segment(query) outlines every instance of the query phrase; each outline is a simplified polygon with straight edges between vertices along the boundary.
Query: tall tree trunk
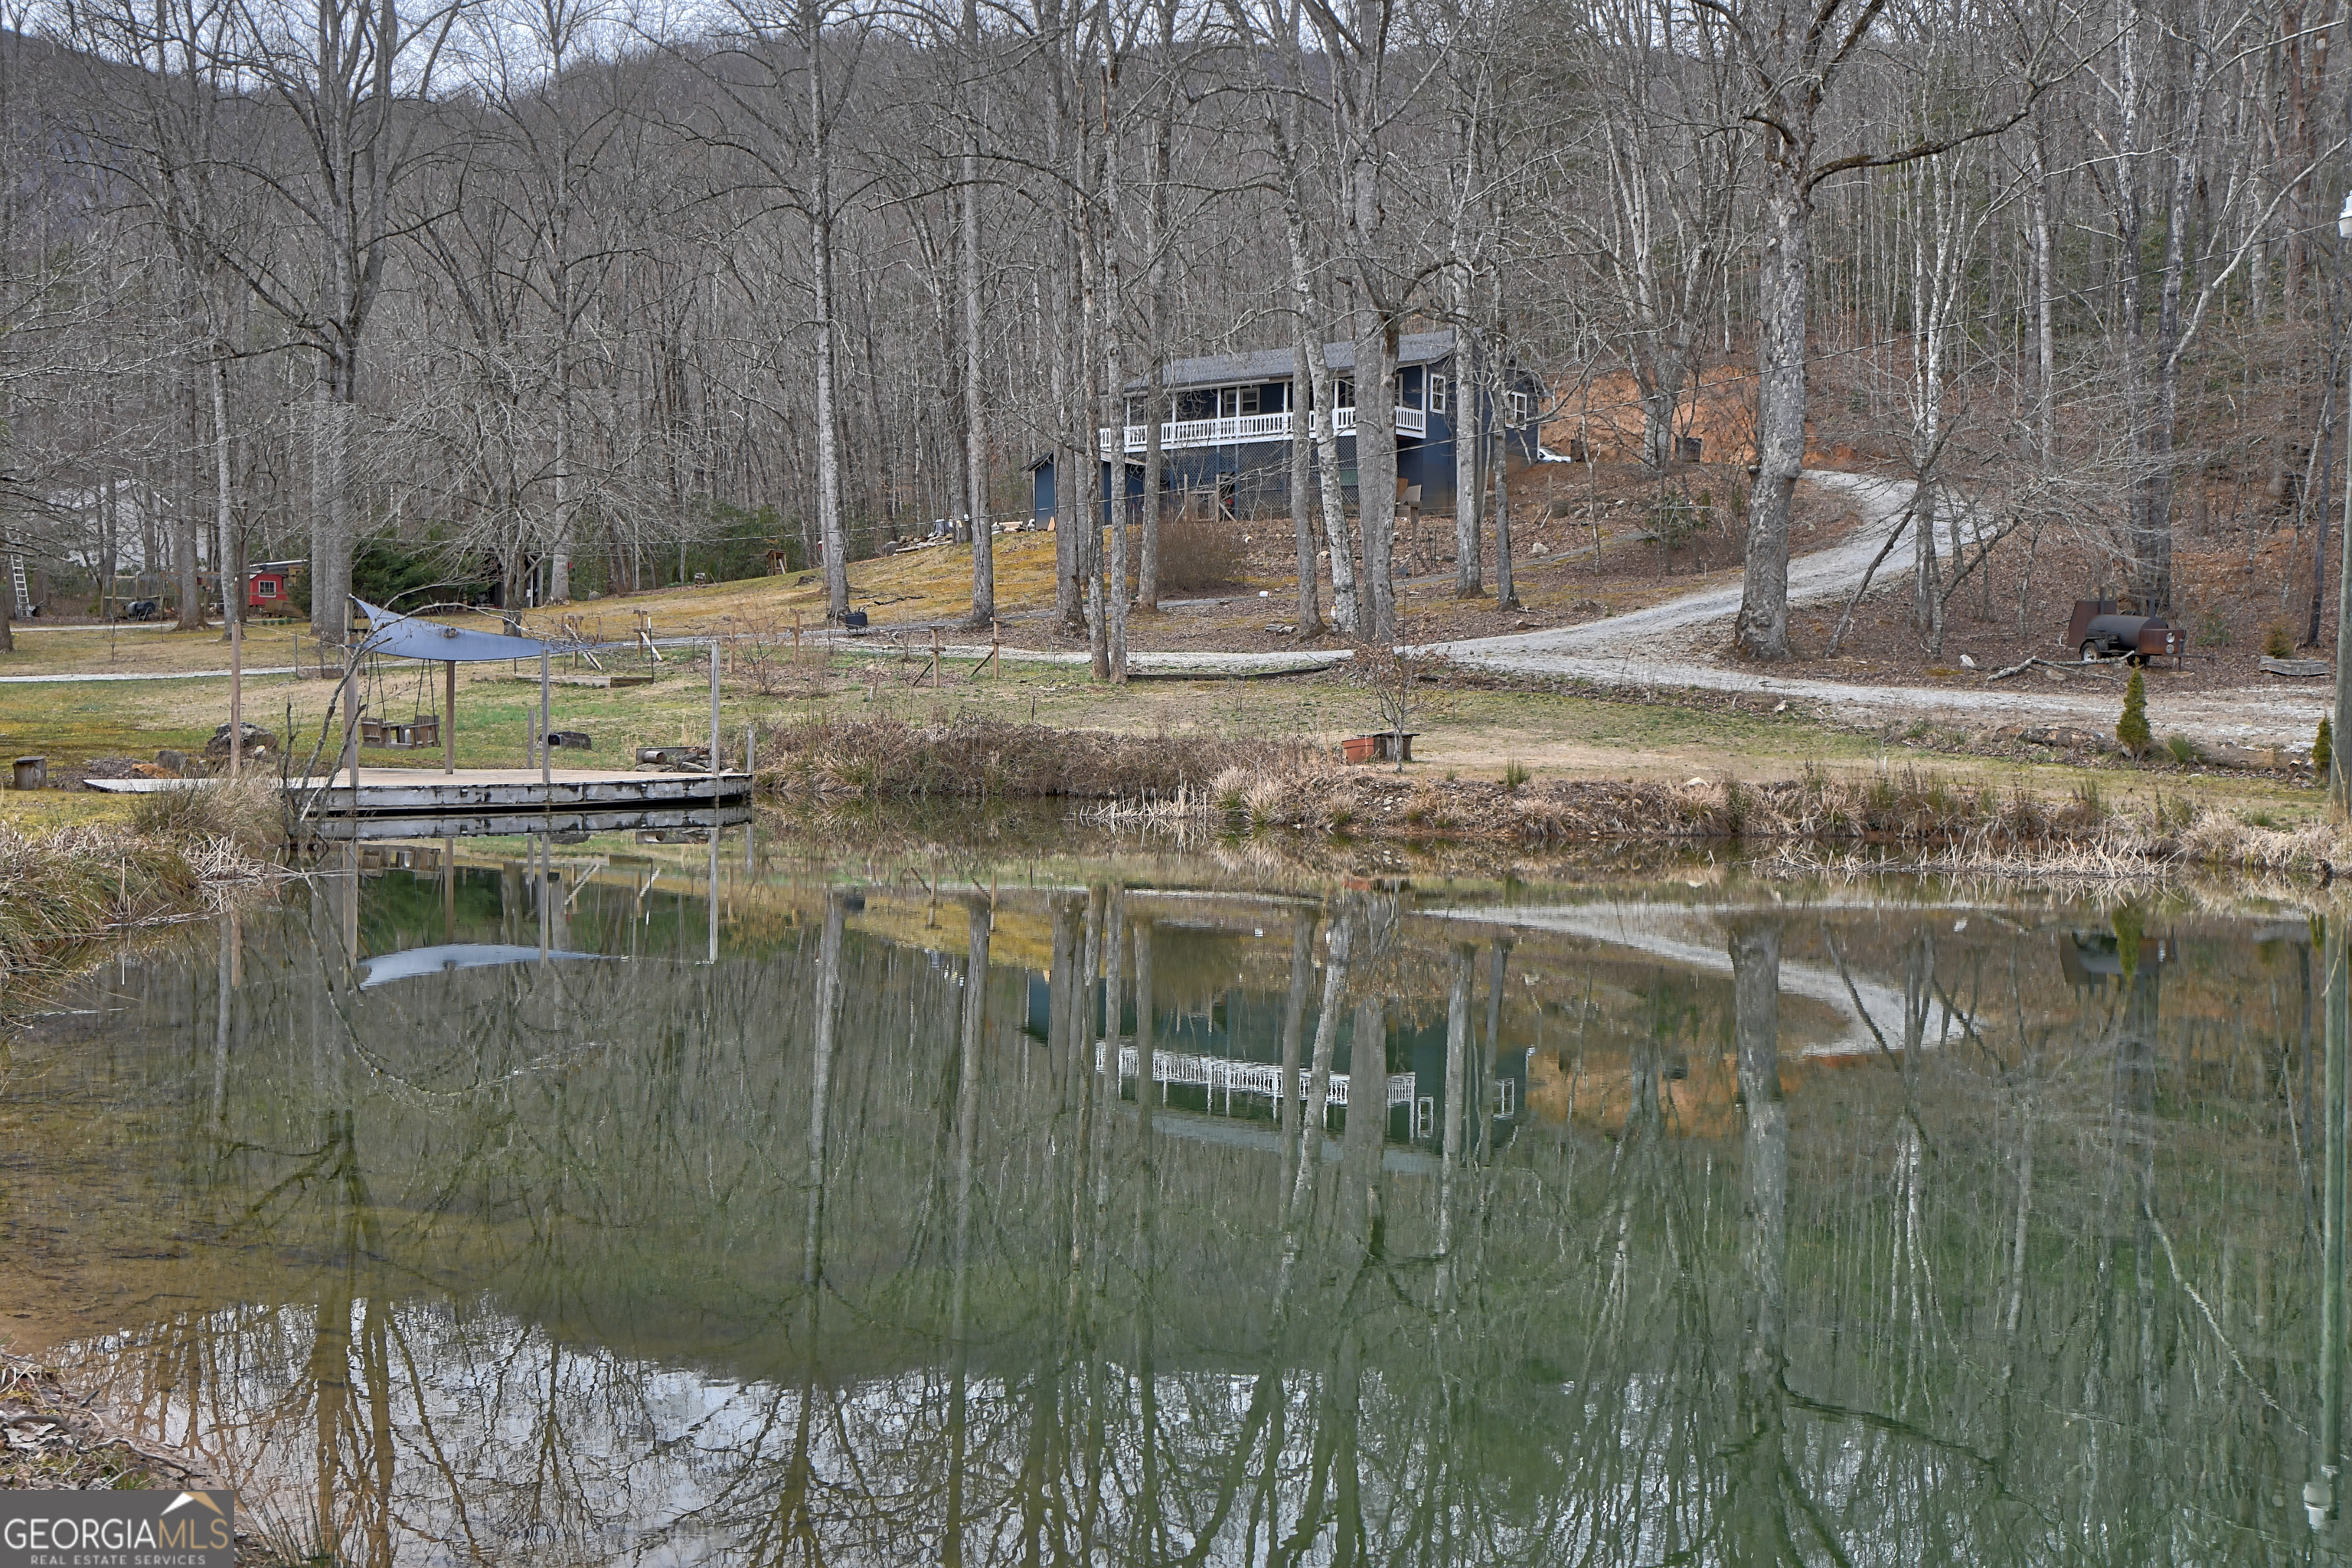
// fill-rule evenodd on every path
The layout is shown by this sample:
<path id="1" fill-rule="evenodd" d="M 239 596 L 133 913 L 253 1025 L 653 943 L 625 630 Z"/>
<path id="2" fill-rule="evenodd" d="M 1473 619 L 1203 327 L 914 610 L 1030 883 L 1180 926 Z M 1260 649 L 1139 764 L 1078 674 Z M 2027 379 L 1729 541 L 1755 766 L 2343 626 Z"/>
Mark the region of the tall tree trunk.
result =
<path id="1" fill-rule="evenodd" d="M 1396 322 L 1376 310 L 1369 314 L 1370 328 L 1358 338 L 1356 359 L 1356 441 L 1359 483 L 1359 512 L 1364 544 L 1365 638 L 1383 647 L 1395 642 L 1397 631 L 1391 563 L 1398 476 L 1393 401 L 1398 335 Z"/>
<path id="2" fill-rule="evenodd" d="M 970 619 L 975 629 L 989 626 L 995 617 L 993 548 L 982 353 L 983 301 L 980 210 L 979 146 L 976 131 L 962 153 L 958 256 L 961 310 L 966 478 L 972 545 L 972 591 Z M 966 69 L 978 68 L 982 46 L 977 0 L 965 0 L 962 16 L 962 38 Z"/>
<path id="3" fill-rule="evenodd" d="M 1465 552 L 1475 556 L 1483 531 L 1484 495 L 1481 444 L 1484 435 L 1477 335 L 1468 327 L 1471 285 L 1465 281 L 1460 288 L 1459 321 L 1454 333 L 1454 348 L 1451 367 L 1453 386 L 1448 416 L 1453 435 L 1457 561 L 1457 593 L 1476 591 L 1475 576 L 1465 577 L 1458 563 Z"/>
<path id="4" fill-rule="evenodd" d="M 1798 169 L 1783 162 L 1768 164 L 1766 207 L 1768 240 L 1758 286 L 1761 343 L 1758 411 L 1759 468 L 1750 500 L 1742 601 L 1734 633 L 1737 648 L 1750 658 L 1775 660 L 1788 657 L 1788 555 L 1793 489 L 1802 468 L 1805 433 L 1809 258 L 1809 199 Z"/>
<path id="5" fill-rule="evenodd" d="M 1305 216 L 1306 176 L 1299 152 L 1301 92 L 1277 93 L 1261 73 L 1264 128 L 1282 174 L 1280 188 L 1286 259 L 1299 347 L 1305 357 L 1307 389 L 1303 405 L 1299 381 L 1292 384 L 1293 418 L 1308 418 L 1320 486 L 1321 513 L 1331 565 L 1332 621 L 1342 632 L 1356 633 L 1361 619 L 1349 539 L 1335 420 L 1336 393 L 1324 338 L 1326 321 Z M 1297 13 L 1285 12 L 1266 37 L 1267 55 L 1252 55 L 1262 62 L 1268 55 L 1286 60 L 1292 83 L 1300 80 L 1305 71 Z M 1226 12 L 1244 37 L 1254 36 L 1254 24 L 1236 0 L 1225 0 Z M 1302 503 L 1294 496 L 1294 518 Z"/>
<path id="6" fill-rule="evenodd" d="M 1083 389 L 1081 405 L 1086 411 L 1089 481 L 1077 552 L 1093 677 L 1107 681 L 1110 674 L 1107 621 L 1104 604 L 1102 531 L 1108 520 L 1117 477 L 1124 460 L 1123 441 L 1115 431 L 1108 454 L 1102 452 L 1097 437 L 1104 413 L 1112 405 L 1101 387 L 1101 363 L 1092 350 L 1106 307 L 1102 295 L 1101 265 L 1105 255 L 1095 196 L 1090 188 L 1082 187 L 1076 195 L 1082 209 L 1078 235 L 1080 246 L 1081 346 L 1076 381 Z M 1082 174 L 1092 171 L 1091 156 L 1081 158 Z"/>
<path id="7" fill-rule="evenodd" d="M 1737 1076 L 1743 1110 L 1738 1257 L 1742 1335 L 1737 1374 L 1742 1433 L 1732 1483 L 1736 1563 L 1777 1563 L 1786 1560 L 1778 1544 L 1789 1539 L 1782 1479 L 1786 1468 L 1784 1389 L 1789 1167 L 1789 1126 L 1777 1056 L 1780 934 L 1777 927 L 1759 922 L 1735 928 L 1728 943 L 1733 966 Z"/>
<path id="8" fill-rule="evenodd" d="M 215 341 L 206 371 L 210 394 L 211 447 L 213 458 L 216 567 L 221 580 L 225 637 L 228 629 L 246 616 L 242 552 L 236 538 L 231 439 L 227 408 L 225 363 L 220 350 L 226 346 Z"/>
<path id="9" fill-rule="evenodd" d="M 572 477 L 572 412 L 569 384 L 569 352 L 561 341 L 556 349 L 552 471 L 550 476 L 553 513 L 550 550 L 548 602 L 563 605 L 572 598 L 570 576 L 573 542 L 574 508 Z M 559 332 L 567 338 L 571 330 L 571 304 L 563 290 L 564 270 L 557 267 Z"/>
<path id="10" fill-rule="evenodd" d="M 1288 490 L 1297 565 L 1297 635 L 1302 638 L 1316 637 L 1324 630 L 1318 599 L 1313 482 L 1314 465 L 1311 427 L 1302 395 L 1313 384 L 1304 331 L 1295 338 L 1293 378 L 1289 389 L 1291 439 Z"/>
<path id="11" fill-rule="evenodd" d="M 1111 431 L 1112 458 L 1109 466 L 1111 496 L 1110 542 L 1105 588 L 1108 603 L 1099 673 L 1122 685 L 1128 677 L 1127 637 L 1130 510 L 1126 491 L 1124 330 L 1125 319 L 1120 248 L 1121 162 L 1114 132 L 1107 125 L 1104 147 L 1104 295 L 1102 315 L 1105 331 L 1103 424 Z M 1107 107 L 1116 91 L 1115 72 L 1106 72 L 1104 89 Z"/>
<path id="12" fill-rule="evenodd" d="M 968 937 L 961 1043 L 951 1200 L 949 1442 L 946 1512 L 940 1545 L 942 1568 L 961 1568 L 965 1529 L 969 1422 L 967 1407 L 970 1357 L 969 1294 L 971 1252 L 971 1228 L 982 1051 L 985 1041 L 992 910 L 987 903 L 975 898 L 965 905 Z"/>
<path id="13" fill-rule="evenodd" d="M 351 584 L 352 510 L 349 490 L 349 442 L 351 405 L 346 395 L 348 360 L 343 353 L 331 350 L 322 354 L 319 375 L 313 382 L 312 530 L 309 571 L 311 593 L 310 622 L 313 637 L 326 647 L 341 647 L 348 638 L 348 597 Z"/>
<path id="14" fill-rule="evenodd" d="M 1170 205 L 1173 139 L 1177 97 L 1177 5 L 1174 0 L 1160 0 L 1160 69 L 1164 75 L 1150 151 L 1148 203 L 1146 215 L 1148 346 L 1145 405 L 1147 437 L 1142 526 L 1139 564 L 1138 605 L 1149 613 L 1159 609 L 1164 459 L 1160 438 L 1165 400 L 1164 364 L 1168 351 L 1167 258 L 1171 226 Z"/>
<path id="15" fill-rule="evenodd" d="M 1494 462 L 1494 530 L 1496 550 L 1496 609 L 1508 612 L 1522 608 L 1516 595 L 1510 560 L 1511 543 L 1511 518 L 1509 498 L 1509 436 L 1507 428 L 1498 426 Z"/>
<path id="16" fill-rule="evenodd" d="M 1312 912 L 1294 913 L 1289 984 L 1281 1021 L 1279 1091 L 1275 1103 L 1276 1121 L 1282 1131 L 1281 1150 L 1283 1158 L 1281 1191 L 1286 1207 L 1295 1177 L 1300 1121 L 1300 1072 L 1305 1012 L 1313 976 L 1313 941 L 1316 921 Z"/>
<path id="17" fill-rule="evenodd" d="M 2049 177 L 2039 122 L 2035 123 L 2029 139 L 2032 163 L 2028 190 L 2028 214 L 2033 272 L 2033 327 L 2036 343 L 2035 432 L 2038 460 L 2046 472 L 2055 466 L 2053 300 L 2055 283 L 2050 210 Z"/>
<path id="18" fill-rule="evenodd" d="M 849 610 L 847 546 L 843 509 L 835 363 L 835 309 L 833 273 L 833 222 L 829 208 L 829 140 L 817 155 L 815 211 L 810 223 L 816 343 L 814 373 L 819 531 L 824 556 L 824 576 L 829 618 L 839 619 Z M 811 65 L 812 96 L 821 100 L 814 66 Z"/>
<path id="19" fill-rule="evenodd" d="M 184 481 L 175 486 L 173 526 L 178 599 L 174 628 L 181 630 L 202 630 L 205 627 L 205 601 L 199 575 L 196 463 L 203 444 L 197 431 L 201 423 L 194 384 L 184 383 L 187 440 L 184 458 L 176 466 Z M 0 596 L 8 596 L 14 590 L 0 584 Z"/>
<path id="20" fill-rule="evenodd" d="M 1475 949 L 1465 942 L 1454 945 L 1446 1020 L 1444 1070 L 1443 1084 L 1443 1125 L 1436 1245 L 1437 1262 L 1432 1308 L 1442 1312 L 1451 1305 L 1454 1289 L 1455 1228 L 1454 1209 L 1457 1169 L 1464 1157 L 1469 1056 L 1472 1037 L 1471 1006 L 1475 978 Z"/>

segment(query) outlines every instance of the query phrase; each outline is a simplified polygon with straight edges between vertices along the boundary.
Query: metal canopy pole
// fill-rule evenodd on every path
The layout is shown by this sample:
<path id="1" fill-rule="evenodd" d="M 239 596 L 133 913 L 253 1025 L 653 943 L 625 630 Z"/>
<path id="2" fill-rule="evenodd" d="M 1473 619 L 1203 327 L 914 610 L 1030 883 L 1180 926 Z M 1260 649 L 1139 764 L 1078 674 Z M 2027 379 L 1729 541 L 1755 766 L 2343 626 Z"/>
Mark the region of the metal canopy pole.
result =
<path id="1" fill-rule="evenodd" d="M 445 775 L 454 775 L 455 742 L 455 704 L 457 687 L 457 660 L 445 661 L 444 742 L 445 759 Z"/>
<path id="2" fill-rule="evenodd" d="M 539 722 L 539 749 L 543 785 L 551 785 L 550 720 L 550 660 L 547 647 L 542 644 L 540 672 L 541 698 Z"/>

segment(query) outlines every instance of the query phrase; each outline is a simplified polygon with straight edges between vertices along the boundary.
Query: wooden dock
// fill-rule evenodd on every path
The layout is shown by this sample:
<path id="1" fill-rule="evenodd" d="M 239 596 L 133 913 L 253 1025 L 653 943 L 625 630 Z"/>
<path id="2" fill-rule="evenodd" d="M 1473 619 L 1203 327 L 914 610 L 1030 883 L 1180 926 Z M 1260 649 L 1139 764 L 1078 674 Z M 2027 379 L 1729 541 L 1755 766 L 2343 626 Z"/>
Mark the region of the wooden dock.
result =
<path id="1" fill-rule="evenodd" d="M 312 840 L 331 842 L 412 842 L 440 837 L 520 837 L 551 833 L 560 838 L 615 832 L 693 834 L 698 838 L 709 829 L 740 826 L 753 815 L 746 800 L 721 805 L 667 805 L 633 808 L 550 809 L 362 816 L 320 813 L 304 825 Z"/>
<path id="2" fill-rule="evenodd" d="M 463 769 L 446 773 L 426 769 L 361 767 L 352 774 L 339 770 L 325 780 L 300 779 L 289 782 L 288 789 L 317 796 L 313 815 L 355 816 L 440 816 L 659 807 L 709 807 L 749 804 L 752 780 L 743 772 L 696 773 L 578 769 Z"/>
<path id="3" fill-rule="evenodd" d="M 340 770 L 325 778 L 302 777 L 287 780 L 282 787 L 305 802 L 314 824 L 327 821 L 499 818 L 539 816 L 550 813 L 609 815 L 683 812 L 749 807 L 751 779 L 745 772 L 687 773 L 659 770 L 553 769 L 470 769 L 446 773 L 423 768 L 362 768 L 353 775 Z M 198 786 L 203 780 L 92 780 L 87 787 L 110 793 L 142 793 Z M 665 820 L 631 824 L 650 826 L 686 826 Z"/>

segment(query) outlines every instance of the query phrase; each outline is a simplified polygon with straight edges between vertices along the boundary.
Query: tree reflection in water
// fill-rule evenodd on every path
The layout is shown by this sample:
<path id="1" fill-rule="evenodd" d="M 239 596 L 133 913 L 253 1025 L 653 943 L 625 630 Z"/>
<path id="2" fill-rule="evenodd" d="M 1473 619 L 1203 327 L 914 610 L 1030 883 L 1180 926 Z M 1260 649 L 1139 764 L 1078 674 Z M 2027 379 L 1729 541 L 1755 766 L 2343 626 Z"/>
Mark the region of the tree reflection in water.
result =
<path id="1" fill-rule="evenodd" d="M 222 921 L 213 951 L 112 979 L 111 1053 L 34 1040 L 128 1110 L 123 1154 L 155 1203 L 102 1222 L 124 1255 L 163 1230 L 203 1242 L 173 1287 L 77 1352 L 163 1436 L 204 1447 L 259 1507 L 364 1563 L 1528 1563 L 2297 1561 L 2338 1548 L 2345 1088 L 2341 947 L 2147 909 L 2002 917 L 1894 901 L 1726 900 L 1614 942 L 1505 908 L 1449 911 L 1381 886 L 1307 900 L 1122 886 L 900 899 L 884 886 L 772 884 L 709 946 L 704 905 L 589 879 L 541 848 L 535 863 L 324 894 L 307 916 Z M 539 931 L 569 945 L 630 961 L 467 970 L 358 990 L 351 953 Z M 1202 1089 L 1183 1077 L 1208 1058 L 1257 1064 L 1297 1098 Z M 2305 989 L 2327 988 L 2326 1060 L 2315 1068 Z"/>

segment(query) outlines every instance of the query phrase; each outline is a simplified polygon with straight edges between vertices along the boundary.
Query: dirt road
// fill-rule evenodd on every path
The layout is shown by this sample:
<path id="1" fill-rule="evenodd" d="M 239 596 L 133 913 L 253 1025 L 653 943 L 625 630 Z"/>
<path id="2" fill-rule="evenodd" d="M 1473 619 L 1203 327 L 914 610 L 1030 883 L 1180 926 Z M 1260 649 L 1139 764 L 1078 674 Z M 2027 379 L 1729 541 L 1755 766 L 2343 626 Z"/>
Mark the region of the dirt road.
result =
<path id="1" fill-rule="evenodd" d="M 1741 594 L 1737 583 L 1694 593 L 1633 612 L 1570 627 L 1436 645 L 1461 663 L 1517 674 L 1576 678 L 1620 687 L 1687 689 L 1748 693 L 1785 700 L 1847 722 L 1883 723 L 1922 719 L 1948 726 L 2063 725 L 2109 733 L 2120 711 L 2121 684 L 2084 692 L 2085 680 L 2054 690 L 2032 672 L 1996 685 L 1985 685 L 1982 671 L 1952 687 L 1864 685 L 1774 675 L 1769 668 L 1724 658 Z M 2329 699 L 2324 685 L 2252 687 L 2231 690 L 2168 695 L 2158 681 L 2149 691 L 2149 722 L 2159 736 L 2180 733 L 2202 742 L 2307 748 Z M 1843 493 L 1865 521 L 1837 545 L 1795 557 L 1789 567 L 1790 605 L 1843 600 L 1859 581 L 1908 500 L 1909 483 L 1871 476 L 1808 470 L 1805 482 Z M 1898 547 L 1879 569 L 1880 580 L 1896 580 L 1909 572 L 1908 551 Z"/>

